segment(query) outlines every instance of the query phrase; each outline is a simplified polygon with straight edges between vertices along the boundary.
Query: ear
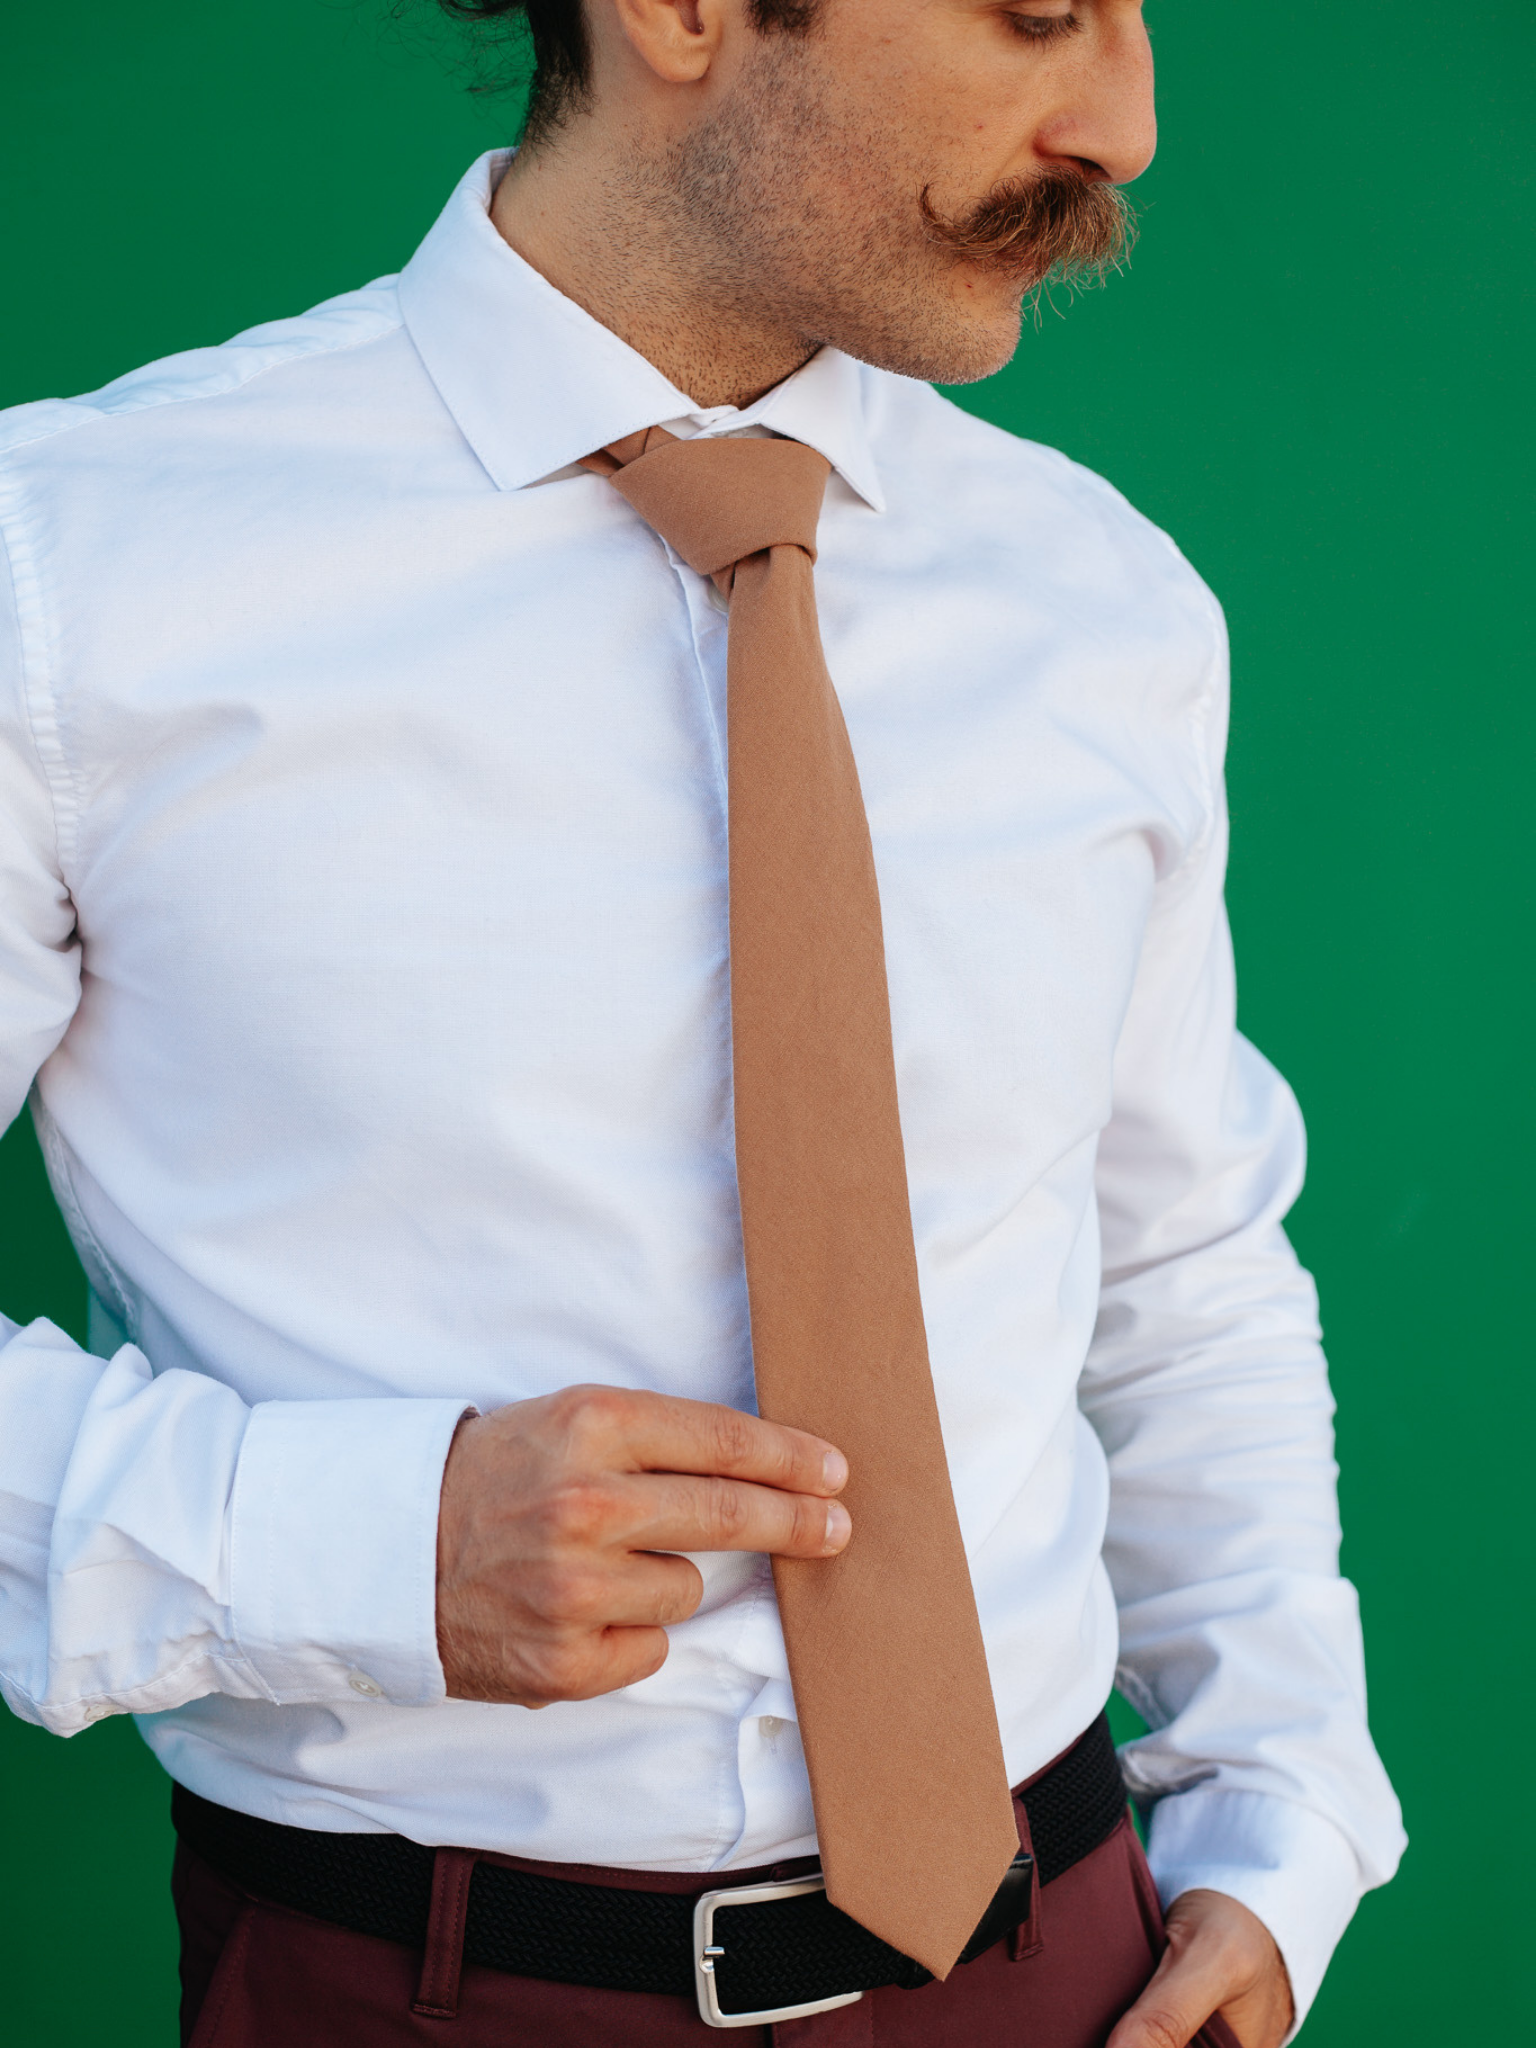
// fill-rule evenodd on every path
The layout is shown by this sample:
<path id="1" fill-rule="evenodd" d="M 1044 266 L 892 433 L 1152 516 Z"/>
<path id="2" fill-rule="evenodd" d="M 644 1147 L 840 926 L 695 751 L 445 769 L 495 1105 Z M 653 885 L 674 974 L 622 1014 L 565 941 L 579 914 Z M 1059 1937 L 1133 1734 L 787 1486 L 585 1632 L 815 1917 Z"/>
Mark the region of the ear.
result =
<path id="1" fill-rule="evenodd" d="M 687 85 L 703 78 L 716 58 L 725 26 L 728 0 L 612 0 L 615 16 L 634 51 L 663 83 Z"/>

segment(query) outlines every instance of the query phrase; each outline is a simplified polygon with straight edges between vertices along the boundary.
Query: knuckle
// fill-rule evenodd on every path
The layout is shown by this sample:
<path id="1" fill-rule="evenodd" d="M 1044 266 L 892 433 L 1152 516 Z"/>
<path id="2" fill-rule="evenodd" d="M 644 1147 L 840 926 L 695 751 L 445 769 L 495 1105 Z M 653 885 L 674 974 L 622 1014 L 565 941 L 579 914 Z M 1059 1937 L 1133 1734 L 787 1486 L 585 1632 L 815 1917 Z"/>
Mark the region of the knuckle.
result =
<path id="1" fill-rule="evenodd" d="M 686 1620 L 694 1614 L 702 1600 L 704 1592 L 704 1580 L 698 1569 L 687 1560 L 680 1560 L 685 1569 L 675 1574 L 670 1607 L 665 1617 L 668 1621 Z"/>
<path id="2" fill-rule="evenodd" d="M 564 1389 L 554 1397 L 557 1417 L 568 1439 L 578 1448 L 589 1449 L 606 1442 L 625 1427 L 632 1405 L 631 1396 L 623 1389 L 593 1384 L 583 1384 Z"/>
<path id="3" fill-rule="evenodd" d="M 609 1655 L 605 1669 L 604 1688 L 614 1688 L 639 1682 L 659 1670 L 668 1657 L 669 1644 L 664 1630 L 658 1627 L 631 1626 L 615 1632 L 609 1643 Z"/>
<path id="4" fill-rule="evenodd" d="M 602 1584 L 596 1575 L 574 1566 L 553 1566 L 544 1571 L 539 1588 L 538 1608 L 545 1619 L 558 1625 L 590 1626 L 599 1614 L 602 1603 Z"/>
<path id="5" fill-rule="evenodd" d="M 541 1646 L 521 1689 L 525 1703 L 537 1705 L 590 1699 L 650 1677 L 666 1662 L 670 1644 L 662 1628 L 628 1626 L 609 1629 L 602 1633 L 587 1632 Z"/>
<path id="6" fill-rule="evenodd" d="M 747 1462 L 754 1447 L 753 1419 L 741 1412 L 722 1407 L 715 1410 L 712 1420 L 711 1454 L 722 1471 L 732 1471 Z"/>
<path id="7" fill-rule="evenodd" d="M 605 1694 L 652 1674 L 665 1660 L 668 1645 L 663 1631 L 629 1627 L 610 1630 L 604 1636 L 590 1636 L 564 1653 L 559 1668 L 560 1698 L 567 1700 L 586 1699 Z"/>
<path id="8" fill-rule="evenodd" d="M 556 1391 L 547 1397 L 545 1412 L 558 1428 L 568 1431 L 574 1428 L 583 1410 L 584 1397 L 589 1390 L 581 1386 L 571 1386 Z"/>
<path id="9" fill-rule="evenodd" d="M 588 1429 L 604 1434 L 627 1425 L 633 1408 L 633 1397 L 628 1390 L 610 1386 L 592 1385 L 581 1389 L 580 1416 Z"/>
<path id="10" fill-rule="evenodd" d="M 523 1601 L 529 1613 L 538 1624 L 546 1626 L 557 1622 L 560 1614 L 563 1573 L 556 1567 L 546 1566 L 529 1567 L 524 1576 L 521 1591 Z"/>
<path id="11" fill-rule="evenodd" d="M 750 1517 L 750 1498 L 740 1486 L 727 1480 L 713 1480 L 708 1484 L 705 1506 L 705 1524 L 713 1536 L 729 1544 L 740 1538 L 746 1530 Z"/>
<path id="12" fill-rule="evenodd" d="M 581 1696 L 590 1661 L 582 1646 L 570 1641 L 547 1646 L 539 1660 L 538 1675 L 541 1693 L 550 1700 L 566 1700 Z"/>
<path id="13" fill-rule="evenodd" d="M 571 1575 L 565 1588 L 564 1615 L 568 1622 L 586 1629 L 602 1626 L 607 1604 L 607 1589 L 604 1581 L 599 1575 L 591 1573 L 576 1573 Z"/>
<path id="14" fill-rule="evenodd" d="M 688 1619 L 696 1610 L 703 1596 L 703 1577 L 687 1559 L 678 1558 L 674 1568 L 668 1567 L 656 1581 L 648 1619 L 655 1626 L 662 1627 Z"/>
<path id="15" fill-rule="evenodd" d="M 557 1547 L 594 1548 L 604 1540 L 611 1524 L 614 1505 L 610 1490 L 600 1483 L 572 1481 L 553 1490 L 546 1503 L 544 1518 L 549 1539 Z"/>
<path id="16" fill-rule="evenodd" d="M 1154 2008 L 1138 2016 L 1141 2028 L 1141 2039 L 1145 2048 L 1187 2048 L 1191 2032 L 1180 2016 L 1165 2008 Z"/>
<path id="17" fill-rule="evenodd" d="M 670 1645 L 664 1632 L 658 1629 L 655 1642 L 649 1648 L 647 1653 L 641 1658 L 630 1682 L 636 1682 L 654 1675 L 667 1661 Z"/>

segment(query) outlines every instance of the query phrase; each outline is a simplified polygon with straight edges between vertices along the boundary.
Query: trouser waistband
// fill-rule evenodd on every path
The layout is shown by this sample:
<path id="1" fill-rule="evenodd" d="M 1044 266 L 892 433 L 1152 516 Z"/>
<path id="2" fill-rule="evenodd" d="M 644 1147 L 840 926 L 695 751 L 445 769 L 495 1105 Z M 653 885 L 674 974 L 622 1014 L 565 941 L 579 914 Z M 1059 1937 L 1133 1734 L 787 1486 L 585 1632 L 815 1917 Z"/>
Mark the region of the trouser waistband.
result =
<path id="1" fill-rule="evenodd" d="M 705 2017 L 711 1993 L 721 2015 L 794 2009 L 891 1985 L 919 1986 L 928 1973 L 831 1906 L 814 1883 L 814 1858 L 724 1874 L 671 1874 L 543 1864 L 472 1849 L 425 1847 L 393 1834 L 335 1834 L 281 1825 L 221 1807 L 177 1786 L 172 1797 L 176 1831 L 192 1851 L 243 1892 L 351 1930 L 425 1951 L 419 2011 L 452 2011 L 462 1960 L 525 1976 L 599 1989 L 697 1995 Z M 1035 1893 L 1101 1844 L 1124 1817 L 1125 1793 L 1106 1718 L 1101 1715 L 1067 1751 L 1015 1795 L 1022 1851 L 961 1960 L 980 1954 L 1029 1918 Z M 696 1955 L 695 1910 L 702 1896 L 805 1882 L 813 1888 L 721 1909 L 715 1958 Z"/>

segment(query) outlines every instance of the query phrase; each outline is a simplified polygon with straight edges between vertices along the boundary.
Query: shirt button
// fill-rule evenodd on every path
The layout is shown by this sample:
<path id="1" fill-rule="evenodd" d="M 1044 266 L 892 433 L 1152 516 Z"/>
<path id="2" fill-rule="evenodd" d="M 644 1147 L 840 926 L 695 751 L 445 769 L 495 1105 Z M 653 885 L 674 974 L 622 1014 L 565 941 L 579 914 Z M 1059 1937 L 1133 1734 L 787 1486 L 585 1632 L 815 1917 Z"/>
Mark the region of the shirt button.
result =
<path id="1" fill-rule="evenodd" d="M 760 1717 L 760 1725 L 762 1734 L 765 1740 L 772 1742 L 778 1738 L 784 1726 L 783 1720 L 776 1715 L 768 1714 Z"/>
<path id="2" fill-rule="evenodd" d="M 366 1698 L 379 1699 L 384 1697 L 384 1690 L 380 1685 L 365 1673 L 353 1669 L 348 1675 L 348 1684 L 353 1691 Z"/>

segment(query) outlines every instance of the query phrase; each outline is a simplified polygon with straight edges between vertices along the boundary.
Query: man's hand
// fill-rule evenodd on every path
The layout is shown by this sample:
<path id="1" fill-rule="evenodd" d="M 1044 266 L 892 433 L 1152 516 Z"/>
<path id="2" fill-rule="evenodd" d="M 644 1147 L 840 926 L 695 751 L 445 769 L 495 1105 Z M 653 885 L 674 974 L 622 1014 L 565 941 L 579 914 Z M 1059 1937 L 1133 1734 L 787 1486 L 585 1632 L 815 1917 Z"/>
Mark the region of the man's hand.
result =
<path id="1" fill-rule="evenodd" d="M 1219 2013 L 1244 2048 L 1279 2048 L 1293 2021 L 1294 2009 L 1286 1968 L 1274 1940 L 1260 1920 L 1236 1899 L 1212 1890 L 1191 1890 L 1176 1898 L 1167 1915 L 1168 1948 L 1148 1987 L 1112 2032 L 1106 2048 L 1184 2048 L 1212 2014 Z"/>
<path id="2" fill-rule="evenodd" d="M 533 1706 L 600 1695 L 650 1677 L 666 1660 L 665 1625 L 687 1619 L 703 1595 L 697 1566 L 674 1552 L 741 1550 L 816 1560 L 840 1553 L 852 1533 L 848 1511 L 833 1499 L 848 1478 L 843 1455 L 819 1438 L 714 1404 L 588 1385 L 514 1404 L 459 1425 L 443 1480 L 438 1542 L 437 1618 L 440 1653 L 451 1697 Z"/>

